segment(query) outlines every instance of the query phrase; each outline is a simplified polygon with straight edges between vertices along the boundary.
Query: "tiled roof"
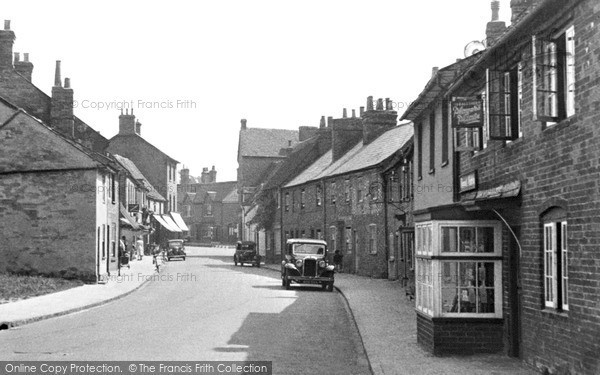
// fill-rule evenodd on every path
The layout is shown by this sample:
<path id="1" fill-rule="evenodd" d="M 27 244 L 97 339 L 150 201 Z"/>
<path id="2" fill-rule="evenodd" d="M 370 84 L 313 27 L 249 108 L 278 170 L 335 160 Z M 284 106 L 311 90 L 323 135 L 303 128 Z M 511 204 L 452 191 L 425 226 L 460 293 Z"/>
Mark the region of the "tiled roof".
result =
<path id="1" fill-rule="evenodd" d="M 376 166 L 391 156 L 405 145 L 410 140 L 413 135 L 413 124 L 403 124 L 395 127 L 384 133 L 367 145 L 361 141 L 339 159 L 332 163 L 332 150 L 326 153 L 285 186 L 288 187 L 300 185 L 312 181 L 318 180 L 322 178 L 331 177 Z"/>
<path id="2" fill-rule="evenodd" d="M 149 189 L 148 197 L 155 200 L 166 201 L 166 200 L 149 182 L 133 162 L 129 159 L 120 155 L 114 155 L 114 157 L 132 176 L 135 179 L 142 182 L 145 188 Z"/>
<path id="3" fill-rule="evenodd" d="M 281 157 L 286 156 L 280 154 L 280 149 L 290 147 L 290 140 L 292 148 L 298 143 L 299 137 L 299 133 L 297 130 L 279 129 L 249 128 L 240 131 L 238 150 L 238 157 L 248 156 L 253 157 Z"/>

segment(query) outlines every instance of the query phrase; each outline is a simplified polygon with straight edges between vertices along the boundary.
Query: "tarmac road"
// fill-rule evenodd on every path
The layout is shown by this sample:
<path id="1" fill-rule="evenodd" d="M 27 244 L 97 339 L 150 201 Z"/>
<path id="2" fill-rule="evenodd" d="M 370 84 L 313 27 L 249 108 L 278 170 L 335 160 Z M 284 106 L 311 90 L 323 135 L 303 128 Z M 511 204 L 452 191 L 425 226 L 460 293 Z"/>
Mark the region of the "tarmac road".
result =
<path id="1" fill-rule="evenodd" d="M 50 319 L 0 332 L 0 360 L 133 360 L 138 361 L 165 360 L 212 361 L 273 361 L 273 374 L 370 374 L 368 362 L 354 324 L 351 320 L 342 298 L 337 292 L 326 292 L 315 286 L 283 290 L 277 273 L 260 268 L 234 266 L 232 260 L 233 251 L 229 249 L 188 248 L 188 252 L 199 256 L 188 258 L 184 261 L 172 261 L 139 290 L 124 298 L 99 307 L 66 316 Z"/>

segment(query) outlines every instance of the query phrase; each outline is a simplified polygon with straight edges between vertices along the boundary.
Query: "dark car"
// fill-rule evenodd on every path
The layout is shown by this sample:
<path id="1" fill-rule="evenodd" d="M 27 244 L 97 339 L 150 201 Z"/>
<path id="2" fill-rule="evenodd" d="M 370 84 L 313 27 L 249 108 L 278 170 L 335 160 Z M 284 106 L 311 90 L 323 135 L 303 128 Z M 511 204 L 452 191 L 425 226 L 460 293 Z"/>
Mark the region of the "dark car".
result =
<path id="1" fill-rule="evenodd" d="M 289 239 L 286 244 L 285 253 L 285 257 L 282 263 L 281 272 L 282 284 L 286 289 L 290 289 L 291 282 L 302 284 L 314 284 L 321 285 L 324 290 L 333 291 L 334 279 L 334 266 L 327 263 L 327 243 L 321 240 L 303 239 Z"/>
<path id="2" fill-rule="evenodd" d="M 169 261 L 176 258 L 182 259 L 185 261 L 186 256 L 184 244 L 184 240 L 182 239 L 174 239 L 168 241 L 167 256 L 167 260 Z"/>
<path id="3" fill-rule="evenodd" d="M 234 262 L 234 265 L 238 266 L 238 262 L 242 267 L 246 263 L 251 263 L 253 266 L 260 267 L 261 257 L 258 253 L 256 243 L 251 241 L 238 241 L 236 247 L 236 251 L 233 258 Z"/>

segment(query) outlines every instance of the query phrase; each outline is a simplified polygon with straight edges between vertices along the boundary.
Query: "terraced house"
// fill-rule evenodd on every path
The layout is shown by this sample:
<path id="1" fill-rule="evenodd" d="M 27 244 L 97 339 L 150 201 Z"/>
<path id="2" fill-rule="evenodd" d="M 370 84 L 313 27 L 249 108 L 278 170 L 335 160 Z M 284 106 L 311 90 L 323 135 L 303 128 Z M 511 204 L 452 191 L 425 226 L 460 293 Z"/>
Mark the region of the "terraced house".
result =
<path id="1" fill-rule="evenodd" d="M 329 118 L 327 131 L 331 132 L 331 148 L 281 189 L 280 199 L 282 242 L 287 238 L 309 238 L 324 239 L 328 242 L 331 254 L 338 249 L 343 255 L 345 271 L 380 278 L 408 277 L 412 270 L 404 265 L 412 257 L 411 186 L 408 171 L 413 130 L 411 124 L 397 125 L 397 113 L 392 110 L 390 101 L 386 100 L 385 108 L 381 98 L 375 107 L 372 97 L 368 97 L 366 112 L 362 107 L 359 116 L 343 117 L 339 119 Z M 407 241 L 400 241 L 405 230 Z M 400 243 L 404 243 L 404 248 L 400 249 Z"/>
<path id="2" fill-rule="evenodd" d="M 418 341 L 434 353 L 501 351 L 520 358 L 545 373 L 596 374 L 600 372 L 600 313 L 599 220 L 600 194 L 600 134 L 598 130 L 600 99 L 598 80 L 600 73 L 600 3 L 593 0 L 568 0 L 522 1 L 512 0 L 511 5 L 513 14 L 511 26 L 490 40 L 486 49 L 470 58 L 467 65 L 447 67 L 436 73 L 442 82 L 451 70 L 455 72 L 443 85 L 429 84 L 419 98 L 403 117 L 415 121 L 416 190 L 424 191 L 429 186 L 446 186 L 451 188 L 443 194 L 415 194 Z"/>

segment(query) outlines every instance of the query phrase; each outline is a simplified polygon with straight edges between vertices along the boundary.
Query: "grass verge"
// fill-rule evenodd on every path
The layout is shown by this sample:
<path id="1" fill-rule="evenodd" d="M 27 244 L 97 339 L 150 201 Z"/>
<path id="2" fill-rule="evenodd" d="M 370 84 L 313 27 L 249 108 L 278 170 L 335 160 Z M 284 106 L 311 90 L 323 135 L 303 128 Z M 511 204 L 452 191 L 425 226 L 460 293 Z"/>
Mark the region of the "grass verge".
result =
<path id="1" fill-rule="evenodd" d="M 56 292 L 83 285 L 83 282 L 76 280 L 69 280 L 58 278 L 52 278 L 40 276 L 24 276 L 9 274 L 4 274 L 0 273 L 0 304 L 6 303 L 37 296 Z"/>

